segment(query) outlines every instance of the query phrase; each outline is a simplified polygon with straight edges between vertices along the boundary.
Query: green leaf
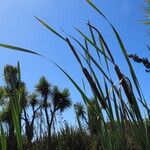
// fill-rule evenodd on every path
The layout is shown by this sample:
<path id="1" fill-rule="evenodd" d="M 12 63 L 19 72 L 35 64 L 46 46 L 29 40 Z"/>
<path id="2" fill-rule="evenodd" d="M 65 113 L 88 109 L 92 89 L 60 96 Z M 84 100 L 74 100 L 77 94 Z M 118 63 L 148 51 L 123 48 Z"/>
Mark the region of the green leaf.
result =
<path id="1" fill-rule="evenodd" d="M 3 150 L 7 150 L 7 147 L 6 140 L 3 128 L 2 124 L 0 124 L 1 134 L 0 138 L 1 140 L 1 149 Z"/>
<path id="2" fill-rule="evenodd" d="M 43 57 L 45 57 L 40 54 L 30 50 L 18 47 L 9 45 L 7 44 L 0 44 L 0 48 L 1 47 L 13 50 L 18 51 L 24 52 L 36 55 Z"/>
<path id="3" fill-rule="evenodd" d="M 113 63 L 111 59 L 106 55 L 104 54 L 102 50 L 95 45 L 87 36 L 80 31 L 81 30 L 76 29 L 81 35 L 82 36 L 94 47 L 103 55 L 111 62 Z"/>
<path id="4" fill-rule="evenodd" d="M 36 17 L 35 17 L 37 20 L 49 30 L 56 35 L 65 41 L 67 40 L 62 36 L 55 30 L 43 21 Z"/>
<path id="5" fill-rule="evenodd" d="M 103 13 L 101 12 L 99 8 L 97 8 L 95 4 L 93 4 L 91 0 L 86 0 L 88 3 L 89 4 L 100 14 L 106 19 L 107 19 Z"/>

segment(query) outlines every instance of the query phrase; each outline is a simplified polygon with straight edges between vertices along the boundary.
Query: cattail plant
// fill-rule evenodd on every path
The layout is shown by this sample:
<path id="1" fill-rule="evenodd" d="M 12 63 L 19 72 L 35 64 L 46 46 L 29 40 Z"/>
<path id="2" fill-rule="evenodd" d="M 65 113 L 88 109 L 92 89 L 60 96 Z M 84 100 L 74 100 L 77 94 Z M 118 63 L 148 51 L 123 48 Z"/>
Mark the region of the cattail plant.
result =
<path id="1" fill-rule="evenodd" d="M 47 86 L 43 89 L 40 84 L 37 87 L 44 104 L 47 127 L 46 136 L 39 142 L 43 143 L 47 142 L 49 146 L 48 148 L 61 149 L 80 149 L 82 145 L 82 149 L 117 150 L 131 149 L 148 150 L 150 147 L 150 132 L 149 125 L 150 111 L 143 94 L 138 80 L 135 71 L 129 58 L 130 57 L 135 61 L 139 63 L 143 63 L 148 70 L 149 68 L 149 61 L 134 55 L 129 56 L 125 46 L 117 30 L 110 22 L 97 6 L 89 0 L 86 2 L 102 17 L 106 20 L 115 36 L 117 40 L 116 44 L 118 44 L 126 63 L 126 67 L 129 71 L 128 76 L 121 70 L 123 70 L 117 62 L 108 43 L 106 41 L 99 28 L 95 27 L 91 22 L 87 22 L 87 29 L 89 30 L 90 36 L 88 36 L 79 29 L 75 29 L 84 42 L 72 36 L 64 37 L 50 26 L 40 19 L 36 17 L 37 20 L 45 27 L 64 41 L 72 52 L 80 66 L 84 76 L 87 81 L 92 93 L 92 100 L 88 97 L 86 93 L 72 77 L 63 69 L 58 64 L 54 63 L 66 76 L 72 83 L 79 92 L 84 103 L 87 111 L 85 118 L 87 123 L 85 129 L 82 125 L 79 119 L 77 109 L 75 108 L 79 126 L 79 129 L 73 128 L 65 124 L 65 128 L 61 128 L 59 132 L 51 132 L 56 112 L 62 112 L 71 106 L 69 90 L 60 91 L 57 87 L 53 87 L 52 94 L 53 98 L 50 107 L 52 108 L 48 113 L 48 100 L 50 92 L 48 83 L 44 80 L 43 84 Z M 33 51 L 22 48 L 4 44 L 0 44 L 0 46 L 11 49 L 31 53 L 43 57 L 43 56 Z M 3 126 L 1 126 L 1 133 L 3 136 Z M 145 109 L 145 117 L 141 110 Z M 6 146 L 6 144 L 2 144 L 3 150 Z M 78 45 L 80 49 L 75 49 L 76 45 Z M 16 114 L 16 107 L 14 107 L 14 114 Z M 2 135 L 2 141 L 6 142 Z M 22 133 L 18 131 L 19 137 Z M 93 56 L 93 51 L 97 53 Z M 61 103 L 63 99 L 65 103 Z M 88 143 L 83 139 L 87 139 Z M 18 137 L 18 144 L 20 140 Z M 49 137 L 47 134 L 48 131 Z"/>

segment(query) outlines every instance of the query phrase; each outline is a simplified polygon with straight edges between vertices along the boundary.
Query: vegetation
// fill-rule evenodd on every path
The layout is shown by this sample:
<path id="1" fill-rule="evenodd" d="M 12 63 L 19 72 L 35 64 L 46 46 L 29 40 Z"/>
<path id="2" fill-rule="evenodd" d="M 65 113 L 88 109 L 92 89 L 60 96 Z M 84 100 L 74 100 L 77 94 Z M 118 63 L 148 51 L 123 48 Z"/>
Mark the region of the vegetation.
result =
<path id="1" fill-rule="evenodd" d="M 17 142 L 20 144 L 20 142 L 29 148 L 32 147 L 32 140 L 34 140 L 35 134 L 40 135 L 35 138 L 41 139 L 45 136 L 47 136 L 47 141 L 48 145 L 46 146 L 50 147 L 51 145 L 50 140 L 51 142 L 52 132 L 53 126 L 55 125 L 57 116 L 58 114 L 63 112 L 71 106 L 70 94 L 67 88 L 61 91 L 56 85 L 51 87 L 49 83 L 45 77 L 41 77 L 38 83 L 35 88 L 35 92 L 30 94 L 27 90 L 25 84 L 20 79 L 20 73 L 19 68 L 13 66 L 7 65 L 4 69 L 4 77 L 6 85 L 0 88 L 0 95 L 1 107 L 2 109 L 0 115 L 1 126 L 3 129 L 3 131 L 6 135 L 6 141 L 9 148 L 13 149 L 17 149 Z M 40 120 L 39 126 L 36 126 L 34 122 L 38 122 Z M 16 139 L 16 134 L 17 130 L 20 136 Z M 20 150 L 23 145 L 18 146 Z M 17 114 L 14 119 L 14 113 Z M 38 133 L 38 129 L 40 128 L 40 133 Z M 13 110 L 13 104 L 15 108 Z M 48 131 L 48 133 L 45 132 Z M 25 143 L 22 142 L 25 141 Z"/>
<path id="2" fill-rule="evenodd" d="M 77 149 L 85 150 L 149 150 L 150 146 L 150 111 L 143 94 L 135 72 L 128 56 L 128 53 L 119 34 L 115 28 L 104 15 L 92 2 L 87 0 L 87 1 L 109 24 L 115 36 L 125 61 L 129 70 L 129 75 L 124 75 L 123 70 L 117 62 L 108 44 L 98 28 L 88 21 L 87 26 L 89 30 L 90 36 L 88 36 L 78 29 L 76 30 L 83 39 L 83 41 L 79 40 L 72 36 L 68 37 L 64 37 L 43 21 L 38 18 L 35 18 L 49 30 L 63 40 L 69 47 L 80 66 L 91 89 L 93 95 L 90 99 L 79 85 L 78 85 L 68 73 L 59 66 L 55 64 L 66 76 L 69 79 L 79 92 L 84 103 L 85 104 L 79 103 L 74 104 L 74 108 L 78 125 L 72 127 L 65 122 L 59 129 L 55 129 L 55 124 L 57 120 L 57 114 L 63 112 L 71 106 L 70 95 L 68 89 L 61 90 L 56 86 L 51 86 L 45 77 L 41 77 L 35 89 L 35 93 L 30 94 L 21 80 L 19 62 L 17 67 L 7 65 L 4 70 L 5 81 L 6 85 L 0 88 L 0 95 L 2 107 L 1 116 L 1 146 L 3 150 L 8 149 L 56 149 L 78 150 Z M 39 55 L 41 55 L 31 51 L 17 47 L 1 44 L 0 46 Z M 78 51 L 75 47 L 79 48 L 83 51 Z M 97 55 L 93 54 L 94 50 Z M 32 115 L 28 114 L 32 111 Z"/>

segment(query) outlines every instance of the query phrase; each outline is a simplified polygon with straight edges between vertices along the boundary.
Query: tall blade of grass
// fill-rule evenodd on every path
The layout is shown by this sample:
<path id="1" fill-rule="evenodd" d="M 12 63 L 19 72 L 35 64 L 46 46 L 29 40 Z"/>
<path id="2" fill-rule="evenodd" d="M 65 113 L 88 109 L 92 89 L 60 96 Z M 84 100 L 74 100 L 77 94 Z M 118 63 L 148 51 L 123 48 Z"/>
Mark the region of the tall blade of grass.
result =
<path id="1" fill-rule="evenodd" d="M 19 60 L 17 64 L 18 77 L 19 81 L 21 81 L 21 76 L 20 65 Z"/>
<path id="2" fill-rule="evenodd" d="M 89 64 L 88 58 L 87 60 L 80 52 L 80 54 L 87 64 L 91 73 L 90 76 L 91 74 L 92 79 L 92 81 L 93 79 L 96 84 L 96 86 L 97 86 L 100 93 L 102 97 L 103 100 L 104 98 L 104 102 L 106 100 L 103 93 L 102 87 L 101 87 L 96 75 L 91 65 L 92 64 Z M 97 106 L 99 111 L 101 112 L 101 107 L 100 109 L 98 99 L 96 95 L 96 94 L 93 89 L 92 86 L 90 86 L 94 96 L 95 101 L 96 99 Z"/>
<path id="3" fill-rule="evenodd" d="M 106 82 L 105 77 L 104 79 L 104 83 L 106 94 L 108 104 L 109 110 L 109 112 L 112 118 L 113 121 L 114 119 L 113 110 L 112 109 L 112 105 L 110 100 L 110 96 L 107 83 Z"/>
<path id="4" fill-rule="evenodd" d="M 90 59 L 100 71 L 107 79 L 112 85 L 113 83 L 112 82 L 106 74 L 104 70 L 102 68 L 96 61 L 93 57 L 89 52 L 89 51 L 86 50 L 86 49 L 77 39 L 73 38 L 77 43 L 78 45 L 79 43 L 79 45 L 84 51 L 88 56 Z"/>
<path id="5" fill-rule="evenodd" d="M 148 128 L 146 128 L 150 125 L 148 125 L 148 121 L 146 119 L 144 122 L 145 130 L 146 135 L 145 133 L 146 137 L 146 143 L 148 146 L 149 147 L 150 147 L 149 138 Z M 146 118 L 146 117 L 145 116 L 145 118 Z"/>
<path id="6" fill-rule="evenodd" d="M 110 131 L 109 131 L 107 123 L 104 124 L 104 130 L 103 128 L 104 132 L 105 142 L 105 147 L 103 149 L 107 148 L 105 149 L 107 150 L 113 150 L 113 146 L 111 140 Z"/>
<path id="7" fill-rule="evenodd" d="M 122 142 L 123 143 L 120 143 L 124 145 L 124 149 L 127 149 L 127 146 L 126 148 L 127 144 L 126 135 L 125 130 L 124 117 L 124 113 L 123 115 L 122 109 L 120 109 L 121 123 L 121 129 L 122 135 L 121 133 L 122 137 L 121 135 L 122 140 L 121 138 Z"/>
<path id="8" fill-rule="evenodd" d="M 98 47 L 96 41 L 95 36 L 93 32 L 93 29 L 89 26 L 90 33 L 94 44 L 96 45 L 94 46 Z M 101 61 L 101 60 L 98 49 L 96 48 L 97 56 L 98 56 L 100 63 Z M 90 24 L 90 22 L 87 23 Z"/>
<path id="9" fill-rule="evenodd" d="M 83 72 L 87 79 L 89 83 L 94 91 L 102 106 L 106 111 L 107 107 L 106 101 L 105 101 L 97 88 L 96 84 L 95 83 L 89 73 L 87 69 L 85 68 L 83 68 Z"/>
<path id="10" fill-rule="evenodd" d="M 67 40 L 56 31 L 51 27 L 43 21 L 39 19 L 39 18 L 35 16 L 36 19 L 44 26 L 53 33 L 59 37 L 63 40 L 65 41 Z"/>
<path id="11" fill-rule="evenodd" d="M 85 58 L 80 52 L 80 54 L 87 64 L 90 71 L 90 74 L 94 81 L 95 81 L 98 88 L 103 98 L 104 98 L 104 95 L 101 87 L 97 77 L 92 67 L 90 58 L 87 53 L 90 53 L 89 50 L 86 38 L 85 41 L 85 46 L 84 50 L 85 48 L 87 52 L 85 52 Z"/>
<path id="12" fill-rule="evenodd" d="M 142 118 L 138 105 L 133 91 L 132 86 L 129 79 L 122 74 L 118 66 L 116 64 L 115 69 L 116 73 L 118 77 L 121 82 L 123 88 L 126 96 L 132 108 L 135 113 L 138 120 L 138 121 L 142 121 Z"/>
<path id="13" fill-rule="evenodd" d="M 106 54 L 105 50 L 104 45 L 101 39 L 99 37 L 99 43 L 100 41 L 101 48 L 104 54 L 106 55 Z M 109 65 L 106 57 L 104 57 L 105 62 L 107 69 L 110 75 Z"/>
<path id="14" fill-rule="evenodd" d="M 125 105 L 125 109 L 127 113 L 126 113 L 128 117 L 128 121 L 130 126 L 131 126 L 131 132 L 134 134 L 131 134 L 133 138 L 139 147 L 140 145 L 141 149 L 142 147 L 146 147 L 143 149 L 147 149 L 148 148 L 147 145 L 146 140 L 147 142 L 146 135 L 146 131 L 144 125 L 144 123 L 138 123 L 135 118 L 133 111 L 129 109 L 125 104 L 124 107 Z M 129 116 L 130 114 L 130 118 Z"/>
<path id="15" fill-rule="evenodd" d="M 82 77 L 82 82 L 84 91 L 86 94 L 86 89 L 84 79 Z"/>
<path id="16" fill-rule="evenodd" d="M 96 114 L 101 118 L 100 114 L 99 113 L 99 112 L 91 102 L 90 100 L 85 94 L 75 81 L 69 76 L 71 75 L 68 75 L 68 73 L 55 63 L 53 61 L 53 64 L 59 68 L 66 76 L 73 84 L 74 85 L 81 95 L 87 107 L 91 107 L 94 111 L 95 109 Z"/>
<path id="17" fill-rule="evenodd" d="M 74 47 L 71 43 L 69 39 L 67 38 L 66 37 L 66 42 L 67 42 L 74 55 L 81 67 L 82 69 L 83 67 L 83 66 L 81 61 Z"/>
<path id="18" fill-rule="evenodd" d="M 90 65 L 91 67 L 91 62 L 89 57 L 88 56 L 86 52 L 85 53 L 85 58 L 87 59 L 85 59 L 89 67 Z M 88 43 L 86 39 L 84 40 L 85 42 L 85 48 L 88 53 L 90 53 L 89 50 Z"/>
<path id="19" fill-rule="evenodd" d="M 128 55 L 125 48 L 123 43 L 117 31 L 114 27 L 109 21 L 103 14 L 91 1 L 87 0 L 88 3 L 102 16 L 106 19 L 112 28 L 115 34 L 120 46 L 123 53 L 128 64 L 132 78 L 134 82 L 136 88 L 141 99 L 144 100 L 144 104 L 146 102 L 142 92 L 141 93 L 141 89 L 138 81 L 133 68 L 128 57 Z"/>
<path id="20" fill-rule="evenodd" d="M 145 101 L 143 102 L 146 103 L 143 93 L 142 94 L 141 89 L 138 81 L 133 68 L 128 57 L 126 50 L 122 41 L 117 31 L 114 27 L 109 21 L 103 14 L 91 1 L 87 0 L 88 3 L 102 16 L 106 19 L 112 28 L 115 34 L 120 46 L 123 53 L 128 64 L 132 78 L 133 80 L 138 93 L 141 99 Z"/>
<path id="21" fill-rule="evenodd" d="M 94 47 L 103 55 L 113 64 L 114 64 L 112 60 L 106 55 L 102 52 L 102 50 L 95 45 L 85 34 L 80 31 L 81 30 L 76 29 L 80 34 L 82 36 Z"/>
<path id="22" fill-rule="evenodd" d="M 81 95 L 84 101 L 85 100 L 84 102 L 86 103 L 84 104 L 91 106 L 91 103 L 89 99 L 78 85 L 69 75 L 66 71 L 65 73 L 65 70 L 64 70 L 59 66 L 55 63 L 53 64 L 58 67 L 66 76 L 73 84 L 79 92 Z"/>
<path id="23" fill-rule="evenodd" d="M 1 132 L 0 138 L 1 142 L 1 149 L 3 150 L 7 150 L 7 144 L 4 132 L 2 124 L 0 124 Z"/>
<path id="24" fill-rule="evenodd" d="M 147 104 L 143 103 L 143 101 L 138 98 L 138 99 L 142 105 L 143 105 L 146 110 L 147 110 L 149 119 L 150 119 L 150 110 Z"/>
<path id="25" fill-rule="evenodd" d="M 78 115 L 76 111 L 76 108 L 75 111 L 76 117 L 80 131 L 82 132 L 83 128 L 82 130 L 82 126 Z"/>
<path id="26" fill-rule="evenodd" d="M 124 102 L 122 97 L 119 93 L 119 96 L 117 92 L 117 94 L 123 107 L 122 108 L 126 110 L 124 111 L 127 113 L 125 113 L 128 117 L 128 119 L 126 123 L 128 124 L 126 125 L 130 125 L 131 128 L 130 129 L 131 134 L 134 140 L 135 139 L 137 142 L 138 144 L 139 142 L 138 136 L 136 131 L 137 129 L 133 126 L 137 124 L 137 122 L 135 116 L 132 111 L 132 110 L 129 109 Z M 123 129 L 121 127 L 121 121 L 119 115 L 120 117 L 119 113 L 120 111 L 121 113 L 121 107 L 120 109 L 119 106 L 118 107 L 117 102 L 115 96 L 114 90 L 113 89 L 113 93 L 115 108 L 116 115 L 117 117 L 117 121 L 119 124 L 121 137 L 124 136 L 124 131 L 122 131 Z M 119 112 L 118 111 L 119 109 Z"/>
<path id="27" fill-rule="evenodd" d="M 107 19 L 103 13 L 101 13 L 103 12 L 99 10 L 101 9 L 98 9 L 94 3 L 93 4 L 91 0 L 86 0 L 96 11 L 100 14 L 107 20 Z"/>
<path id="28" fill-rule="evenodd" d="M 22 135 L 20 125 L 19 120 L 18 116 L 19 118 L 19 114 L 17 110 L 18 105 L 16 108 L 14 101 L 14 99 L 11 99 L 11 103 L 12 107 L 11 111 L 12 115 L 13 122 L 16 132 L 17 138 L 17 142 L 18 148 L 19 150 L 23 150 L 23 146 Z"/>
<path id="29" fill-rule="evenodd" d="M 86 24 L 91 27 L 90 28 L 94 29 L 98 34 L 99 35 L 99 39 L 101 39 L 106 49 L 108 54 L 111 59 L 111 60 L 113 63 L 114 65 L 115 63 L 115 62 L 110 50 L 104 39 L 102 35 L 97 28 L 96 28 L 90 24 Z M 104 56 L 105 56 L 105 55 L 104 54 Z"/>
<path id="30" fill-rule="evenodd" d="M 101 86 L 95 73 L 92 67 L 90 65 L 90 69 L 91 71 L 93 76 L 98 88 L 101 93 L 101 94 L 104 99 L 104 94 Z"/>
<path id="31" fill-rule="evenodd" d="M 91 56 L 90 58 L 91 58 L 94 63 L 94 65 L 95 63 L 98 68 L 99 70 L 100 68 L 100 71 L 104 74 L 106 78 L 108 78 L 108 80 L 113 86 L 113 82 L 107 77 L 107 74 L 106 76 L 104 72 L 101 68 L 100 66 L 99 68 L 99 66 L 93 57 L 93 60 L 92 57 L 93 56 L 90 55 L 88 51 L 88 55 L 90 56 Z M 75 41 L 81 46 L 84 51 L 86 51 L 86 47 L 85 49 L 84 46 L 78 41 L 74 38 Z M 112 118 L 110 113 L 109 112 L 108 110 L 107 112 L 111 120 L 113 121 L 113 118 Z"/>
<path id="32" fill-rule="evenodd" d="M 30 50 L 18 47 L 9 45 L 7 44 L 0 44 L 0 48 L 1 47 L 13 50 L 18 51 L 29 53 L 43 57 L 45 57 L 40 54 Z"/>
<path id="33" fill-rule="evenodd" d="M 78 55 L 76 52 L 76 51 L 69 40 L 70 39 L 66 39 L 67 42 L 73 52 L 74 55 L 81 66 L 82 70 L 88 81 L 90 85 L 94 91 L 94 92 L 98 98 L 103 108 L 106 109 L 107 106 L 105 101 L 103 99 L 100 93 L 99 94 L 99 90 L 98 90 L 96 85 L 91 76 L 86 68 L 84 68 Z"/>
<path id="34" fill-rule="evenodd" d="M 16 90 L 14 91 L 14 95 L 15 96 L 11 97 L 10 103 L 11 101 L 12 107 L 11 111 L 12 115 L 13 123 L 15 128 L 16 134 L 17 139 L 18 149 L 23 150 L 23 145 L 22 136 L 21 121 L 21 110 L 22 112 L 21 108 L 22 109 L 20 105 L 21 103 L 21 96 L 22 92 L 21 90 L 23 89 L 18 89 L 20 90 Z M 21 81 L 21 76 L 20 65 L 18 61 L 17 67 L 18 73 L 18 78 L 20 84 Z"/>
<path id="35" fill-rule="evenodd" d="M 138 80 L 135 73 L 131 63 L 128 57 L 128 55 L 123 43 L 120 36 L 115 28 L 111 25 L 112 28 L 115 34 L 121 48 L 127 62 L 130 70 L 131 75 L 137 91 L 141 100 L 142 100 L 145 105 L 146 107 L 147 105 L 145 98 L 143 94 Z M 149 117 L 149 112 L 147 109 L 147 113 Z"/>
<path id="36" fill-rule="evenodd" d="M 128 55 L 123 43 L 120 36 L 119 35 L 115 28 L 111 25 L 114 32 L 118 41 L 122 51 L 128 64 L 132 78 L 135 84 L 137 90 L 141 99 L 143 99 L 143 96 L 141 95 L 140 86 L 136 76 L 134 70 L 130 61 L 128 57 Z"/>
<path id="37" fill-rule="evenodd" d="M 119 124 L 121 122 L 120 119 L 118 108 L 119 107 L 117 103 L 117 99 L 113 88 L 112 89 L 112 94 L 114 103 L 115 113 L 117 121 Z"/>

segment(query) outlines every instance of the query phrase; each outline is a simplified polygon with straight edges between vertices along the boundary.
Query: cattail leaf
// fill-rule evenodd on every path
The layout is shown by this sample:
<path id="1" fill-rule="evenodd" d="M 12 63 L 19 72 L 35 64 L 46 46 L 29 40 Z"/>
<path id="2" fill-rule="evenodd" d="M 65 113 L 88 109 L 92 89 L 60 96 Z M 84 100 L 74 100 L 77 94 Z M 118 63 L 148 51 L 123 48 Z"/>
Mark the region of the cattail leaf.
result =
<path id="1" fill-rule="evenodd" d="M 85 68 L 83 68 L 83 72 L 87 79 L 92 88 L 100 102 L 103 108 L 106 109 L 107 107 L 106 101 L 105 101 L 99 92 L 95 83 L 89 73 L 87 69 Z"/>
<path id="2" fill-rule="evenodd" d="M 90 25 L 89 27 L 90 33 L 94 44 L 97 48 L 98 47 L 96 41 L 94 33 L 92 28 L 91 27 Z M 99 50 L 96 48 L 97 55 L 99 59 L 100 63 L 101 62 L 100 53 L 99 55 Z M 90 22 L 87 23 L 90 24 Z"/>
<path id="3" fill-rule="evenodd" d="M 17 64 L 18 77 L 19 81 L 21 81 L 21 73 L 19 60 Z"/>
<path id="4" fill-rule="evenodd" d="M 104 52 L 106 56 L 106 54 L 105 50 L 104 45 L 101 39 L 99 37 L 99 43 L 100 41 L 101 48 L 103 52 L 103 54 Z M 109 73 L 110 73 L 109 66 L 108 62 L 106 57 L 104 56 L 106 66 Z"/>
<path id="5" fill-rule="evenodd" d="M 1 143 L 1 149 L 3 150 L 7 150 L 7 146 L 6 137 L 5 136 L 3 127 L 1 123 L 0 124 L 0 130 L 1 128 L 0 132 L 1 131 L 0 135 Z"/>
<path id="6" fill-rule="evenodd" d="M 110 94 L 108 88 L 108 86 L 104 77 L 104 83 L 106 94 L 107 100 L 108 102 L 109 112 L 113 120 L 114 120 L 113 112 L 111 103 L 110 98 L 111 100 Z"/>
<path id="7" fill-rule="evenodd" d="M 78 43 L 76 44 L 80 44 L 79 45 L 84 51 L 88 56 L 89 58 L 95 65 L 100 71 L 101 73 L 102 71 L 102 73 L 107 79 L 111 84 L 113 84 L 111 80 L 109 78 L 105 72 L 102 68 L 93 57 L 89 52 L 88 50 L 87 52 L 87 50 L 78 40 L 73 37 L 72 38 Z"/>
<path id="8" fill-rule="evenodd" d="M 72 78 L 67 72 L 58 65 L 57 64 L 53 62 L 53 64 L 61 70 L 72 83 L 76 88 L 81 95 L 83 99 L 85 104 L 86 104 L 87 107 L 91 107 L 96 113 L 100 118 L 99 110 L 98 112 L 97 108 L 95 108 L 95 107 L 91 102 L 91 101 L 86 95 L 83 91 L 79 86 Z"/>
<path id="9" fill-rule="evenodd" d="M 83 58 L 87 64 L 91 72 L 91 76 L 93 76 L 94 81 L 95 81 L 98 88 L 103 98 L 104 98 L 104 94 L 101 86 L 95 72 L 94 73 L 94 69 L 93 69 L 91 64 L 89 64 L 85 57 L 81 54 L 80 54 Z"/>
<path id="10" fill-rule="evenodd" d="M 86 89 L 84 79 L 82 77 L 82 81 L 84 92 L 86 92 Z"/>
<path id="11" fill-rule="evenodd" d="M 18 51 L 24 52 L 36 55 L 43 57 L 45 57 L 40 54 L 30 50 L 18 47 L 9 45 L 7 44 L 0 44 L 0 48 L 1 47 L 13 50 Z"/>
<path id="12" fill-rule="evenodd" d="M 102 35 L 99 31 L 98 29 L 93 26 L 89 24 L 87 25 L 89 26 L 97 32 L 99 36 L 99 39 L 101 39 L 106 49 L 109 56 L 110 56 L 111 60 L 113 63 L 114 65 L 115 63 L 114 59 L 110 51 L 108 46 L 105 41 Z M 104 54 L 104 56 L 105 56 L 105 55 Z"/>
<path id="13" fill-rule="evenodd" d="M 49 30 L 56 35 L 65 41 L 67 40 L 62 36 L 55 30 L 50 26 L 43 21 L 41 20 L 37 17 L 35 17 L 37 20 Z"/>
<path id="14" fill-rule="evenodd" d="M 91 103 L 87 96 L 85 94 L 82 90 L 78 85 L 71 77 L 67 72 L 55 63 L 53 64 L 58 67 L 67 77 L 73 84 L 77 89 L 85 101 L 85 104 L 91 105 Z"/>
<path id="15" fill-rule="evenodd" d="M 80 31 L 81 30 L 76 29 L 80 34 L 82 36 L 94 47 L 103 55 L 111 62 L 113 63 L 111 59 L 106 55 L 102 52 L 102 50 L 95 45 L 87 36 Z"/>
<path id="16" fill-rule="evenodd" d="M 19 118 L 18 118 L 20 114 L 19 109 L 19 105 L 16 106 L 16 104 L 13 98 L 11 98 L 11 103 L 12 109 L 11 110 L 13 122 L 16 132 L 17 138 L 17 142 L 18 148 L 19 150 L 23 150 L 23 146 L 22 137 L 21 129 L 19 125 L 20 125 L 19 120 Z M 20 101 L 18 99 L 18 97 L 16 101 Z"/>
<path id="17" fill-rule="evenodd" d="M 82 63 L 75 49 L 68 38 L 66 38 L 66 41 L 71 49 L 74 55 L 79 63 L 81 67 L 82 69 L 83 67 Z"/>
<path id="18" fill-rule="evenodd" d="M 86 59 L 85 60 L 89 63 L 87 64 L 91 65 L 91 63 L 90 59 L 87 54 L 87 53 L 91 53 L 89 51 L 88 43 L 86 39 L 84 40 L 85 42 L 85 48 L 87 52 L 85 52 L 85 57 Z"/>
<path id="19" fill-rule="evenodd" d="M 106 19 L 107 19 L 103 13 L 102 14 L 102 10 L 101 12 L 100 9 L 96 7 L 97 6 L 93 3 L 92 2 L 91 0 L 86 0 L 88 3 L 89 4 L 101 15 Z"/>
<path id="20" fill-rule="evenodd" d="M 120 36 L 119 35 L 116 29 L 111 25 L 112 28 L 118 41 L 122 51 L 126 60 L 129 67 L 130 72 L 134 83 L 137 91 L 140 97 L 140 99 L 144 101 L 145 104 L 145 99 L 143 93 L 141 92 L 141 88 L 135 73 L 131 63 L 128 57 L 128 55 L 123 43 Z"/>

